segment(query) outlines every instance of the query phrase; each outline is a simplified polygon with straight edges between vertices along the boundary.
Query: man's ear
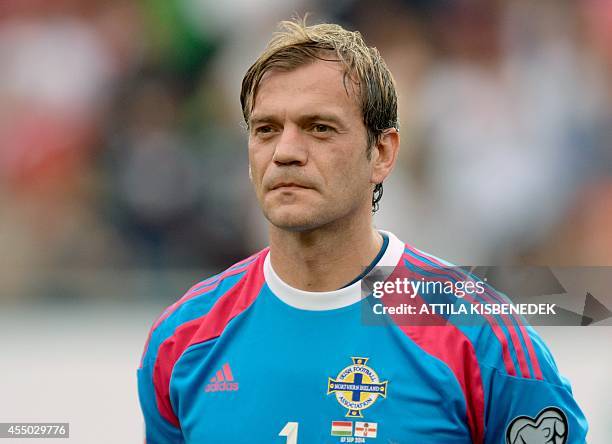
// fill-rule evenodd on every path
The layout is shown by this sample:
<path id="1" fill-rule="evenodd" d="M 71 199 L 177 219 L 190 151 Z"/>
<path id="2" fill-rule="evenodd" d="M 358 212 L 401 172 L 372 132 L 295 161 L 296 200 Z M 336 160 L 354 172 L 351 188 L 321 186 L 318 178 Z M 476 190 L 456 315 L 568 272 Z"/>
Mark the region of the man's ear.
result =
<path id="1" fill-rule="evenodd" d="M 399 152 L 400 142 L 400 138 L 399 131 L 395 128 L 389 128 L 384 130 L 379 137 L 377 142 L 372 148 L 372 158 L 373 164 L 370 182 L 374 184 L 382 183 L 390 174 L 395 164 Z"/>

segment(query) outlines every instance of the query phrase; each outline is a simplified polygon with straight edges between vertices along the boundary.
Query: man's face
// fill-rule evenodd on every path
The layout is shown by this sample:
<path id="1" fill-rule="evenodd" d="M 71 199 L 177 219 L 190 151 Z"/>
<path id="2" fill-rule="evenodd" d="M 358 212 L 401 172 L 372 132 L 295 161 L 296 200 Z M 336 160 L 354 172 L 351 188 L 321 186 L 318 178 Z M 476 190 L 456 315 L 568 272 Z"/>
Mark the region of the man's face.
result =
<path id="1" fill-rule="evenodd" d="M 261 207 L 267 219 L 278 228 L 294 231 L 312 230 L 334 222 L 370 212 L 372 163 L 366 156 L 367 133 L 356 97 L 349 97 L 345 88 L 340 62 L 316 61 L 288 72 L 272 71 L 266 73 L 261 81 L 249 122 L 249 157 L 252 180 Z M 348 92 L 354 89 L 347 78 Z"/>

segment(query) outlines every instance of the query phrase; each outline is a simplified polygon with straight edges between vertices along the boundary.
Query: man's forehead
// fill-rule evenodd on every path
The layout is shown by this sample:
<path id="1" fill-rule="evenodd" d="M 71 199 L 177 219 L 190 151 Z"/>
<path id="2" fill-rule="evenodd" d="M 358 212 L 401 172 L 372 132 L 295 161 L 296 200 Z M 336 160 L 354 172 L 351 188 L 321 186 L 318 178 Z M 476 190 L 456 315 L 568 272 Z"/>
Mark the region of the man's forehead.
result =
<path id="1" fill-rule="evenodd" d="M 316 108 L 316 113 L 332 115 L 339 115 L 359 111 L 355 88 L 350 86 L 353 82 L 346 78 L 341 64 L 337 62 L 325 61 L 317 61 L 289 70 L 274 69 L 265 73 L 258 87 L 253 106 L 250 120 L 254 120 L 263 115 L 278 112 L 278 107 L 297 109 L 303 108 L 302 113 L 313 113 L 312 107 Z"/>
<path id="2" fill-rule="evenodd" d="M 340 62 L 322 61 L 316 61 L 304 64 L 291 69 L 283 69 L 273 68 L 269 70 L 263 75 L 258 87 L 258 93 L 264 90 L 268 90 L 277 88 L 288 89 L 329 90 L 347 91 L 344 87 L 344 71 Z"/>

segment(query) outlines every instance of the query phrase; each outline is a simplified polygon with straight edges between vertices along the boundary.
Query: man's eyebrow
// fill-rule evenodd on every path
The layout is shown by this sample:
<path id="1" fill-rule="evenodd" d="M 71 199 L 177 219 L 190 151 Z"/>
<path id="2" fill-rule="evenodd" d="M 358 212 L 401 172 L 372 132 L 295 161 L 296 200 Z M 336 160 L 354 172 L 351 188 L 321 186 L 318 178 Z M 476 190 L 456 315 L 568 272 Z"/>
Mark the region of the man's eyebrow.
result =
<path id="1" fill-rule="evenodd" d="M 256 116 L 252 117 L 249 119 L 249 123 L 251 126 L 256 124 L 263 123 L 276 123 L 278 119 L 271 115 L 262 115 L 260 116 Z"/>
<path id="2" fill-rule="evenodd" d="M 317 121 L 323 121 L 327 122 L 334 123 L 340 126 L 344 126 L 343 120 L 339 117 L 333 114 L 325 113 L 314 113 L 310 114 L 304 115 L 299 118 L 299 122 L 306 123 Z"/>
<path id="3" fill-rule="evenodd" d="M 344 127 L 346 126 L 342 118 L 334 114 L 330 113 L 321 113 L 317 112 L 317 113 L 306 114 L 299 117 L 297 121 L 301 124 L 305 124 L 313 122 L 320 121 L 332 123 L 337 125 L 340 127 Z M 273 115 L 266 114 L 264 115 L 256 115 L 249 119 L 249 126 L 254 126 L 258 124 L 265 123 L 278 123 L 279 119 Z"/>

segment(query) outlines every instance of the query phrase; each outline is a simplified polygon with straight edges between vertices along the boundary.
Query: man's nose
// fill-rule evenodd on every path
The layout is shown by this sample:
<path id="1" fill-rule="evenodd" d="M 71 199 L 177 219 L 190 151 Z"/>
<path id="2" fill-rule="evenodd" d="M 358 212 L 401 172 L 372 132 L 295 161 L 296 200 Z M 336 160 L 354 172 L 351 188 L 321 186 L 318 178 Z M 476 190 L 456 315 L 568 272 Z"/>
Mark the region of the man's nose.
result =
<path id="1" fill-rule="evenodd" d="M 303 165 L 307 162 L 308 156 L 308 151 L 306 143 L 305 136 L 297 126 L 290 125 L 284 127 L 275 147 L 273 161 L 278 164 L 289 165 Z"/>

